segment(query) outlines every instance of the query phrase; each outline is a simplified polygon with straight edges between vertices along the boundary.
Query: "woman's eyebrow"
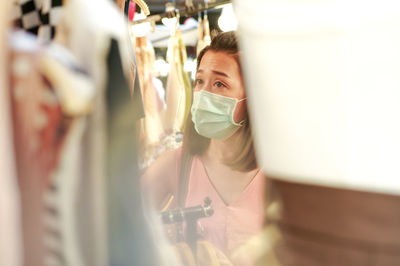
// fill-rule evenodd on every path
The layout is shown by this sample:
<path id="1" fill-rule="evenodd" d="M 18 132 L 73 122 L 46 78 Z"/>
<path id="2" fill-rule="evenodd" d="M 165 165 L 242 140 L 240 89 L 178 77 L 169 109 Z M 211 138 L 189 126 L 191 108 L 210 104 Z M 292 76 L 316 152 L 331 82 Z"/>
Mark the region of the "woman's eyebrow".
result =
<path id="1" fill-rule="evenodd" d="M 224 72 L 219 71 L 215 70 L 211 70 L 214 74 L 222 76 L 229 78 L 229 75 Z M 200 69 L 196 72 L 198 73 L 202 73 L 205 72 L 201 69 Z"/>
<path id="2" fill-rule="evenodd" d="M 214 70 L 211 71 L 217 75 L 223 76 L 229 78 L 229 77 L 226 73 Z"/>

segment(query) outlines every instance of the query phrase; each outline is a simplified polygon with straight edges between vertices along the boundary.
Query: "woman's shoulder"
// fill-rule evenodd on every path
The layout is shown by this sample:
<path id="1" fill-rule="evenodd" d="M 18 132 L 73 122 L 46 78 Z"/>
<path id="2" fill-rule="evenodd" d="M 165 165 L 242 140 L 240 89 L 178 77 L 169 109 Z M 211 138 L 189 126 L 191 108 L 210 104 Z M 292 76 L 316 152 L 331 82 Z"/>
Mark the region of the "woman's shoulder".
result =
<path id="1" fill-rule="evenodd" d="M 162 153 L 154 162 L 149 168 L 166 168 L 170 169 L 172 165 L 176 165 L 176 164 L 180 159 L 182 153 L 182 149 L 180 146 L 179 148 L 171 150 L 168 150 Z"/>
<path id="2" fill-rule="evenodd" d="M 150 195 L 156 206 L 158 206 L 169 195 L 175 195 L 177 190 L 178 176 L 177 166 L 180 162 L 180 158 L 182 153 L 182 148 L 177 148 L 179 149 L 165 151 L 147 168 L 142 178 L 143 190 Z"/>
<path id="3" fill-rule="evenodd" d="M 145 177 L 151 178 L 155 178 L 159 177 L 160 178 L 165 179 L 164 176 L 171 178 L 172 175 L 176 174 L 176 167 L 180 160 L 180 159 L 182 152 L 182 148 L 172 150 L 168 150 L 162 153 L 146 170 L 144 174 Z"/>

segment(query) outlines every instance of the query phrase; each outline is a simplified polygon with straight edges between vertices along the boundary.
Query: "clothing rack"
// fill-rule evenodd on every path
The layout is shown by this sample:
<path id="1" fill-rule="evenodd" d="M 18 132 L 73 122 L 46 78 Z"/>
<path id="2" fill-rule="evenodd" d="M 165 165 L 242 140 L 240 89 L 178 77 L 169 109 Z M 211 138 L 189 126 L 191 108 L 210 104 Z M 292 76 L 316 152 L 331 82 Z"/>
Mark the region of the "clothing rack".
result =
<path id="1" fill-rule="evenodd" d="M 215 7 L 227 4 L 232 3 L 232 0 L 220 0 L 222 1 L 218 1 L 211 3 L 209 3 L 204 6 L 200 4 L 197 8 L 195 7 L 186 7 L 181 9 L 177 8 L 172 11 L 166 12 L 159 14 L 148 16 L 147 18 L 135 21 L 132 22 L 133 25 L 148 22 L 154 23 L 161 20 L 163 18 L 171 18 L 175 17 L 179 14 L 181 16 L 189 17 L 195 15 L 197 15 L 199 11 L 200 12 L 215 8 Z"/>

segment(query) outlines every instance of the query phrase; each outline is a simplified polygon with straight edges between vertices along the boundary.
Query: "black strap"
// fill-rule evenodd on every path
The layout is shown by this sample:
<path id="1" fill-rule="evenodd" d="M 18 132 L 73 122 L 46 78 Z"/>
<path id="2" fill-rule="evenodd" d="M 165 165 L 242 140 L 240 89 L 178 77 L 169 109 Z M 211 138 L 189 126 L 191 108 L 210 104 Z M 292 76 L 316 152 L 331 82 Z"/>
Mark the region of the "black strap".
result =
<path id="1" fill-rule="evenodd" d="M 193 156 L 187 152 L 183 152 L 182 155 L 182 159 L 181 163 L 178 188 L 179 188 L 178 193 L 178 201 L 179 207 L 183 208 L 184 206 L 187 193 L 188 189 L 189 178 L 192 164 Z"/>

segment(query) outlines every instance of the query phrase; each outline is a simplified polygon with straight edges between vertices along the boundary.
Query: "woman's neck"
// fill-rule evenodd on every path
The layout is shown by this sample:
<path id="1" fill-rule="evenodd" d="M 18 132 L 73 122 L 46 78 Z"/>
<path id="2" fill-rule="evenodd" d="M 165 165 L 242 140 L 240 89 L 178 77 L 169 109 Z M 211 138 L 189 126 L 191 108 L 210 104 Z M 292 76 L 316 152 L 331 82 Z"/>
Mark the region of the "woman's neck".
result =
<path id="1" fill-rule="evenodd" d="M 226 158 L 231 157 L 231 154 L 234 152 L 235 148 L 235 144 L 237 140 L 238 136 L 235 132 L 235 134 L 229 138 L 225 140 L 223 140 L 211 139 L 205 155 L 211 160 L 214 161 L 222 162 Z"/>

